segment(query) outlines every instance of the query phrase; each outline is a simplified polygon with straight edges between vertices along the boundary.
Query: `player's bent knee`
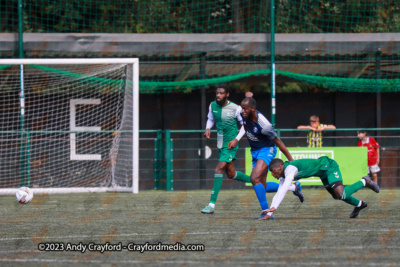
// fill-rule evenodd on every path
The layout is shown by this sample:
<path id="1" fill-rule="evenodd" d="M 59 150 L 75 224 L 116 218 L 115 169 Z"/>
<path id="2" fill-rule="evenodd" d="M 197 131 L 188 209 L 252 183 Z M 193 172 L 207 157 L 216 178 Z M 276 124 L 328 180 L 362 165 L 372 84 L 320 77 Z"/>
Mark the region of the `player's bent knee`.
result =
<path id="1" fill-rule="evenodd" d="M 332 195 L 334 199 L 338 200 L 342 199 L 343 195 L 343 191 L 339 192 L 334 192 L 333 195 Z"/>
<path id="2" fill-rule="evenodd" d="M 331 194 L 332 198 L 336 200 L 340 200 L 341 198 L 341 194 L 340 196 L 331 188 L 326 188 L 329 193 Z"/>
<path id="3" fill-rule="evenodd" d="M 332 198 L 336 200 L 341 200 L 342 198 L 342 196 L 334 192 L 332 193 L 331 194 Z"/>
<path id="4" fill-rule="evenodd" d="M 261 182 L 261 179 L 257 177 L 250 177 L 251 181 L 252 184 L 255 185 Z"/>
<path id="5" fill-rule="evenodd" d="M 342 196 L 338 194 L 337 194 L 334 192 L 332 192 L 331 195 L 333 199 L 337 200 L 341 200 L 341 198 Z"/>
<path id="6" fill-rule="evenodd" d="M 227 176 L 229 179 L 233 179 L 235 177 L 235 173 L 232 174 L 228 173 L 227 172 Z"/>
<path id="7" fill-rule="evenodd" d="M 330 188 L 328 190 L 331 194 L 334 199 L 337 200 L 343 199 L 344 192 L 344 188 L 342 182 L 343 181 L 337 181 L 331 184 L 330 183 Z"/>
<path id="8" fill-rule="evenodd" d="M 229 179 L 231 179 L 235 178 L 236 174 L 236 171 L 233 169 L 229 168 L 228 167 L 225 171 L 226 174 Z"/>

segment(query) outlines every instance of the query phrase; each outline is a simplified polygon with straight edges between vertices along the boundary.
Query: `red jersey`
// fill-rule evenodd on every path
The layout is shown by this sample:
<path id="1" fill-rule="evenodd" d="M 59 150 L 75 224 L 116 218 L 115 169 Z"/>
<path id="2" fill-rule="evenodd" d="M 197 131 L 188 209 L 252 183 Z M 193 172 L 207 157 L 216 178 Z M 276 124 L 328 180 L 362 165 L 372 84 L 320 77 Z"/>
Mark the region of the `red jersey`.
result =
<path id="1" fill-rule="evenodd" d="M 373 137 L 367 137 L 367 139 L 365 142 L 360 140 L 357 144 L 358 146 L 363 147 L 367 147 L 368 149 L 368 166 L 371 166 L 376 165 L 378 155 L 377 148 L 381 147 L 379 145 Z"/>

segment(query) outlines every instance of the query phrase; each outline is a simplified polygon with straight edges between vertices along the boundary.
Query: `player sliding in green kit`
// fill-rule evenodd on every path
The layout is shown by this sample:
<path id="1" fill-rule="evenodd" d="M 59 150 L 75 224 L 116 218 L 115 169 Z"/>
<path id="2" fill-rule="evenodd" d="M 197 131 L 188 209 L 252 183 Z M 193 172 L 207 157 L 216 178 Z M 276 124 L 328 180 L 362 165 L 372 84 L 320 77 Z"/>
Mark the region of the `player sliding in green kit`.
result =
<path id="1" fill-rule="evenodd" d="M 281 159 L 275 159 L 271 161 L 269 168 L 273 177 L 280 179 L 280 183 L 278 191 L 274 197 L 270 208 L 266 210 L 270 219 L 273 212 L 277 210 L 287 191 L 287 188 L 293 180 L 297 180 L 314 176 L 319 177 L 327 191 L 331 194 L 334 199 L 341 200 L 355 207 L 349 218 L 356 218 L 361 210 L 367 207 L 367 203 L 365 201 L 361 201 L 351 195 L 353 194 L 365 186 L 377 193 L 379 193 L 379 188 L 377 184 L 371 180 L 369 176 L 365 176 L 359 181 L 345 187 L 343 185 L 341 173 L 339 169 L 339 166 L 336 161 L 325 156 L 323 156 L 317 159 L 303 159 L 283 162 Z"/>
<path id="2" fill-rule="evenodd" d="M 246 183 L 251 183 L 251 177 L 239 171 L 235 171 L 234 164 L 235 156 L 239 146 L 237 145 L 238 141 L 242 138 L 245 133 L 243 125 L 239 132 L 238 127 L 238 123 L 242 124 L 241 112 L 242 108 L 238 105 L 228 100 L 229 94 L 228 87 L 224 84 L 220 84 L 217 89 L 216 94 L 216 100 L 211 103 L 209 107 L 208 119 L 204 136 L 209 140 L 211 134 L 210 130 L 216 123 L 217 133 L 217 144 L 219 155 L 219 160 L 214 172 L 214 184 L 211 194 L 210 203 L 200 212 L 207 214 L 213 214 L 215 209 L 215 204 L 222 185 L 223 177 L 223 173 L 226 172 L 228 178 Z M 303 203 L 304 197 L 301 191 L 300 182 L 289 186 L 288 190 L 292 191 Z M 266 192 L 276 192 L 280 184 L 273 182 L 267 182 Z M 247 92 L 245 97 L 250 97 L 254 94 Z"/>

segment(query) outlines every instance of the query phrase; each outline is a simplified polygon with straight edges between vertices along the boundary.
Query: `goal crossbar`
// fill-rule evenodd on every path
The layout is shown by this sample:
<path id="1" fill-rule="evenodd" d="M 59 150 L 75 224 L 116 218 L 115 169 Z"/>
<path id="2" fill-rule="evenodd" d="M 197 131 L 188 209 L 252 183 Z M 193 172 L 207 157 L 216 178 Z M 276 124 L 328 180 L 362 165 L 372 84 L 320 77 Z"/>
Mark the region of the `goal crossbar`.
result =
<path id="1" fill-rule="evenodd" d="M 49 65 L 60 65 L 75 64 L 79 65 L 96 64 L 139 64 L 139 58 L 96 58 L 88 59 L 84 58 L 68 59 L 63 58 L 57 59 L 38 59 L 0 59 L 0 65 L 40 65 L 44 64 Z"/>

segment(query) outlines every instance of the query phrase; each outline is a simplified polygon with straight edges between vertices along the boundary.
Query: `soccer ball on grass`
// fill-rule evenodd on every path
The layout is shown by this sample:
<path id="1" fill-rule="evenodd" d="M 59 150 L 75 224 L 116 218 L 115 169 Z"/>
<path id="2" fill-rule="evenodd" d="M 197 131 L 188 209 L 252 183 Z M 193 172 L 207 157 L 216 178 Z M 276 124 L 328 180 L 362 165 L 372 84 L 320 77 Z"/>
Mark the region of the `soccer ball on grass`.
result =
<path id="1" fill-rule="evenodd" d="M 32 200 L 33 196 L 33 192 L 27 187 L 20 187 L 16 192 L 16 198 L 19 203 L 26 204 L 30 202 Z"/>

